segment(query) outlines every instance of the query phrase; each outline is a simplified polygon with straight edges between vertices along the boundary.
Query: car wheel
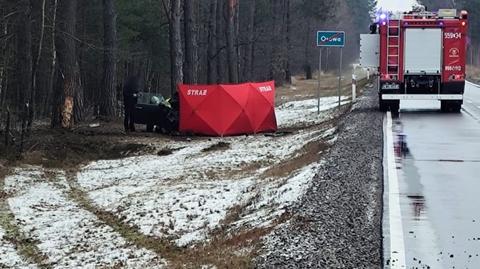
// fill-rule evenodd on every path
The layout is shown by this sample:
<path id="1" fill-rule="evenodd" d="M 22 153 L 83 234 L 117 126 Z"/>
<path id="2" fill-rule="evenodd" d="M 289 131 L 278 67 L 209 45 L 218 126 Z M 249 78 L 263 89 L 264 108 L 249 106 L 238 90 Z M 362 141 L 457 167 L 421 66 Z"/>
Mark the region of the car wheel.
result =
<path id="1" fill-rule="evenodd" d="M 154 127 L 155 126 L 151 124 L 147 124 L 146 129 L 147 132 L 153 132 Z"/>

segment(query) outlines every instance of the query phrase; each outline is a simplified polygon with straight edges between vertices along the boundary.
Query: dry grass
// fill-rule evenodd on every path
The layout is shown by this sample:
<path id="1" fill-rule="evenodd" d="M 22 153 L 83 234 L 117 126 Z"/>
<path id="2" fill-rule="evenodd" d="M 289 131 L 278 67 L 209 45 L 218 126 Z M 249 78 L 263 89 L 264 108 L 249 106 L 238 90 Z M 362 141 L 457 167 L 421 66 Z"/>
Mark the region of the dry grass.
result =
<path id="1" fill-rule="evenodd" d="M 278 165 L 270 168 L 263 173 L 262 177 L 267 178 L 282 178 L 286 177 L 295 171 L 301 168 L 309 165 L 320 160 L 321 158 L 321 153 L 329 148 L 328 144 L 322 141 L 314 141 L 307 143 L 304 147 L 293 154 L 294 157 L 286 160 Z"/>
<path id="2" fill-rule="evenodd" d="M 318 94 L 318 80 L 315 78 L 311 80 L 306 80 L 299 76 L 297 76 L 292 79 L 292 84 L 279 87 L 276 90 L 276 104 L 277 106 L 287 102 L 293 101 L 297 101 L 309 99 L 316 98 Z M 321 82 L 320 93 L 322 97 L 329 96 L 336 94 L 336 89 L 335 85 L 338 78 L 330 74 L 326 74 L 321 76 Z"/>
<path id="3" fill-rule="evenodd" d="M 173 154 L 173 150 L 169 148 L 164 148 L 159 151 L 157 153 L 158 156 L 167 156 Z"/>
<path id="4" fill-rule="evenodd" d="M 313 79 L 307 80 L 301 76 L 296 76 L 292 78 L 292 84 L 276 88 L 276 105 L 278 106 L 291 101 L 299 101 L 318 97 L 318 73 L 315 74 Z M 331 73 L 321 74 L 320 91 L 320 97 L 338 96 L 338 75 Z M 344 74 L 341 85 L 341 95 L 350 96 L 351 92 L 351 81 L 350 74 Z M 357 83 L 359 91 L 358 95 L 361 94 L 361 88 L 367 83 L 366 79 L 363 79 Z"/>
<path id="5" fill-rule="evenodd" d="M 219 142 L 210 146 L 210 147 L 202 149 L 202 152 L 208 152 L 219 151 L 223 151 L 229 149 L 230 149 L 230 143 L 222 142 L 223 141 Z"/>
<path id="6" fill-rule="evenodd" d="M 24 153 L 20 155 L 13 148 L 5 149 L 0 148 L 0 153 L 5 152 L 0 159 L 8 161 L 8 165 L 12 167 L 24 164 L 42 166 L 46 168 L 70 169 L 86 163 L 100 159 L 118 159 L 143 154 L 154 153 L 155 148 L 143 143 L 136 141 L 132 141 L 123 137 L 93 136 L 60 130 L 44 129 L 40 129 L 34 131 L 30 137 L 26 142 Z"/>
<path id="7" fill-rule="evenodd" d="M 202 245 L 195 246 L 186 250 L 180 260 L 172 260 L 170 264 L 170 268 L 200 268 L 205 265 L 213 265 L 217 268 L 221 269 L 240 268 L 254 268 L 253 259 L 258 256 L 261 245 L 261 239 L 272 231 L 274 227 L 286 221 L 293 216 L 289 213 L 285 213 L 276 220 L 271 226 L 259 228 L 243 229 L 236 231 L 230 231 L 226 229 L 230 224 L 238 220 L 244 210 L 249 205 L 237 206 L 231 209 L 226 219 L 222 222 L 222 226 L 211 233 L 209 242 Z"/>
<path id="8" fill-rule="evenodd" d="M 240 231 L 232 235 L 221 234 L 214 236 L 208 244 L 198 246 L 188 249 L 185 253 L 186 255 L 179 260 L 175 260 L 170 263 L 171 268 L 200 268 L 205 265 L 213 265 L 217 268 L 221 269 L 232 268 L 253 268 L 253 259 L 258 255 L 259 245 L 258 243 L 262 237 L 270 233 L 272 229 L 270 226 L 265 228 L 257 228 L 244 231 Z"/>

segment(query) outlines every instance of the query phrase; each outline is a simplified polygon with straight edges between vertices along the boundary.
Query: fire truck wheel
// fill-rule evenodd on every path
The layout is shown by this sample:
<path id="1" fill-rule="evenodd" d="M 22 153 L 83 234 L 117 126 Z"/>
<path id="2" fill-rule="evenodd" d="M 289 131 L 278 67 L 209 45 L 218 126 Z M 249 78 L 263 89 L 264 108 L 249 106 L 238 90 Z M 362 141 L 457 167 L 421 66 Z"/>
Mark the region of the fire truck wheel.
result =
<path id="1" fill-rule="evenodd" d="M 399 113 L 400 103 L 400 101 L 398 100 L 393 100 L 395 101 L 391 101 L 389 107 L 390 107 L 390 111 L 395 115 Z"/>
<path id="2" fill-rule="evenodd" d="M 384 101 L 380 100 L 379 103 L 379 110 L 382 112 L 386 112 L 388 109 L 388 105 L 386 101 Z"/>
<path id="3" fill-rule="evenodd" d="M 445 113 L 460 113 L 462 105 L 461 102 L 455 101 L 441 101 L 441 111 Z"/>
<path id="4" fill-rule="evenodd" d="M 462 104 L 457 102 L 453 103 L 452 103 L 451 107 L 451 111 L 454 113 L 460 113 L 461 111 Z"/>
<path id="5" fill-rule="evenodd" d="M 146 129 L 147 132 L 153 132 L 154 128 L 154 125 L 150 124 L 147 124 Z"/>
<path id="6" fill-rule="evenodd" d="M 449 108 L 449 105 L 447 101 L 441 101 L 441 112 L 445 113 L 448 112 Z"/>

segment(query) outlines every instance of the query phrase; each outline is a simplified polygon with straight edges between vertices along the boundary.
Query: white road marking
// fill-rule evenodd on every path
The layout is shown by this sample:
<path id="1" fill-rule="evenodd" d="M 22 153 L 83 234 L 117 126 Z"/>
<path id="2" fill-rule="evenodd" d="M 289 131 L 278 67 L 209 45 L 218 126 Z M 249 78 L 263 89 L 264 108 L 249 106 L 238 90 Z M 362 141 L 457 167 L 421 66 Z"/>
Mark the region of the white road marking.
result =
<path id="1" fill-rule="evenodd" d="M 397 172 L 395 162 L 392 118 L 390 112 L 388 112 L 386 118 L 387 123 L 386 130 L 387 163 L 388 197 L 389 226 L 390 238 L 390 268 L 405 268 L 406 266 L 404 236 L 400 203 L 400 196 Z"/>

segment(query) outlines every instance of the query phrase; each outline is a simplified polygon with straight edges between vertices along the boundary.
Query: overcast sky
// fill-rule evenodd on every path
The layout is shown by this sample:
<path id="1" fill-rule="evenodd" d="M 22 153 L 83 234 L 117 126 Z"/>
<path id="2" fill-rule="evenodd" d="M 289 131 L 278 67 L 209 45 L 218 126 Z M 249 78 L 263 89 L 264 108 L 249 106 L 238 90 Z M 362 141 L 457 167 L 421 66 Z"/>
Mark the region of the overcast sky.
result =
<path id="1" fill-rule="evenodd" d="M 412 6 L 417 2 L 414 0 L 378 0 L 378 8 L 382 7 L 384 9 L 382 10 L 395 11 L 410 11 Z"/>

